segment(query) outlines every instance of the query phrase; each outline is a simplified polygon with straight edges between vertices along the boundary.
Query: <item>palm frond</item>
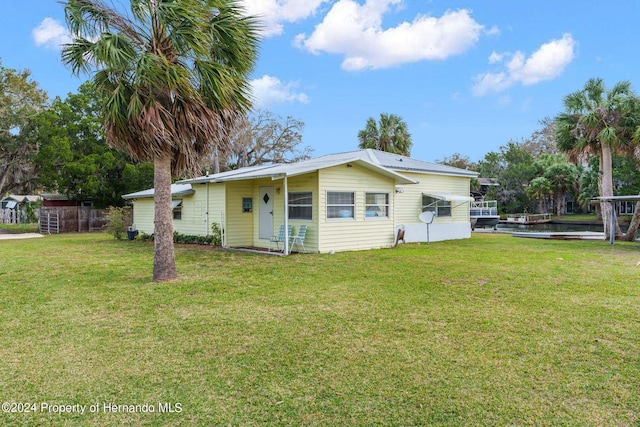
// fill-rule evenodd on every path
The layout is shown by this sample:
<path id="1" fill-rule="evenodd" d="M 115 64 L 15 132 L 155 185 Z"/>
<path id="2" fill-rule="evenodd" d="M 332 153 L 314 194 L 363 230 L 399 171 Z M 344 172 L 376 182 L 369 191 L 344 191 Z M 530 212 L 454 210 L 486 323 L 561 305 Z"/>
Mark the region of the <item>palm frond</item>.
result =
<path id="1" fill-rule="evenodd" d="M 110 144 L 126 151 L 136 159 L 147 160 L 171 154 L 174 175 L 182 175 L 196 169 L 200 157 L 213 151 L 224 152 L 227 148 L 229 135 L 238 117 L 252 106 L 248 77 L 254 66 L 258 47 L 256 20 L 240 14 L 239 4 L 231 0 L 131 0 L 131 17 L 109 6 L 102 0 L 68 0 L 65 7 L 66 18 L 74 39 L 63 51 L 63 60 L 76 73 L 96 70 L 92 84 L 106 99 L 103 109 L 104 128 Z"/>

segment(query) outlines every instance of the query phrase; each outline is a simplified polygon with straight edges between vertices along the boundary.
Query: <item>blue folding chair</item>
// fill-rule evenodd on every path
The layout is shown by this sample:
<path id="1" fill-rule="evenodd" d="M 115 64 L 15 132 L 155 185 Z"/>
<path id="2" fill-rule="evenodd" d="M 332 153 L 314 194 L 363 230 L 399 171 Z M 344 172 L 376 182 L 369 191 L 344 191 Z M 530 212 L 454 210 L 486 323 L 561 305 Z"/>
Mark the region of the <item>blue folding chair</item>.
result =
<path id="1" fill-rule="evenodd" d="M 274 242 L 276 245 L 278 251 L 279 249 L 279 243 L 285 243 L 286 241 L 285 230 L 285 226 L 281 224 L 278 234 L 271 237 L 269 247 L 269 252 L 271 251 L 272 245 Z M 288 236 L 291 236 L 293 232 L 292 226 L 288 224 Z"/>
<path id="2" fill-rule="evenodd" d="M 305 225 L 301 225 L 298 230 L 298 231 L 297 235 L 293 236 L 291 236 L 290 251 L 292 251 L 295 244 L 299 245 L 302 249 L 302 252 L 305 252 L 304 243 L 305 238 L 307 230 L 307 226 Z"/>

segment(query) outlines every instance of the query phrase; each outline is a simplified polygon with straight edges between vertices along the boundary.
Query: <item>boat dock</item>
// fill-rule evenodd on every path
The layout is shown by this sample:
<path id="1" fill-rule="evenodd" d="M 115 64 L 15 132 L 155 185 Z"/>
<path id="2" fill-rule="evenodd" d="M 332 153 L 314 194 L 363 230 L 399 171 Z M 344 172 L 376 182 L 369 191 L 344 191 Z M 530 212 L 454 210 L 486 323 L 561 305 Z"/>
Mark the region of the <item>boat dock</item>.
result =
<path id="1" fill-rule="evenodd" d="M 512 214 L 508 215 L 506 220 L 501 220 L 500 223 L 522 224 L 527 225 L 534 224 L 538 224 L 551 222 L 551 213 L 539 214 L 534 214 L 520 213 L 518 214 Z"/>
<path id="2" fill-rule="evenodd" d="M 510 234 L 514 237 L 561 240 L 604 240 L 604 232 L 577 231 L 575 232 L 513 232 Z"/>

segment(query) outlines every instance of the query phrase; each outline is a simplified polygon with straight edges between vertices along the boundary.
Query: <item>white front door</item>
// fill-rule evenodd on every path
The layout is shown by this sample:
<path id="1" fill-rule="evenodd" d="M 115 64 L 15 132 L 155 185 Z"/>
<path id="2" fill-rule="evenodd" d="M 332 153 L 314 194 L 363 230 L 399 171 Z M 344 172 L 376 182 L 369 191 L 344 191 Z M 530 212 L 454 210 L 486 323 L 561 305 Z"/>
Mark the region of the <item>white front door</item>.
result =
<path id="1" fill-rule="evenodd" d="M 273 235 L 273 187 L 259 187 L 259 202 L 260 206 L 259 213 L 259 239 L 270 239 Z"/>

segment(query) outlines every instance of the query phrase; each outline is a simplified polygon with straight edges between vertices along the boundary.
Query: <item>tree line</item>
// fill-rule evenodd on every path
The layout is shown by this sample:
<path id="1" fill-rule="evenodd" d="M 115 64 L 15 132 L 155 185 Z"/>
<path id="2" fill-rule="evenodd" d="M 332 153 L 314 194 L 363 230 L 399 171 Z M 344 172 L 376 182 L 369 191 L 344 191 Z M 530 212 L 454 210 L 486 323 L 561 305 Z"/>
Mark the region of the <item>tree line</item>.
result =
<path id="1" fill-rule="evenodd" d="M 631 88 L 630 81 L 620 81 L 608 90 L 601 78 L 588 79 L 582 89 L 567 95 L 563 100 L 564 110 L 555 117 L 541 120 L 541 127 L 528 138 L 520 142 L 510 141 L 497 151 L 488 152 L 478 163 L 471 162 L 467 156 L 456 153 L 438 162 L 479 172 L 480 176 L 494 180 L 486 196 L 499 201 L 501 213 L 552 212 L 560 216 L 565 215 L 567 196 L 571 196 L 575 212 L 590 208 L 594 198 L 618 195 L 635 195 L 640 193 L 640 99 Z M 373 118 L 368 119 L 364 128 L 358 134 L 359 148 L 371 148 L 409 156 L 412 145 L 411 136 L 403 119 L 397 115 L 382 113 L 378 122 Z M 621 232 L 617 216 L 610 203 L 600 201 L 595 207 L 598 217 L 602 219 L 606 236 L 613 234 L 619 239 L 635 240 L 640 223 L 640 202 L 636 203 L 633 217 L 626 233 Z"/>
<path id="2" fill-rule="evenodd" d="M 495 179 L 496 186 L 491 186 L 487 197 L 498 199 L 502 213 L 517 213 L 538 211 L 542 213 L 551 212 L 561 216 L 566 214 L 566 196 L 570 194 L 575 204 L 575 211 L 585 210 L 590 207 L 594 198 L 618 195 L 635 195 L 640 193 L 640 100 L 627 81 L 619 82 L 608 91 L 602 79 L 589 79 L 582 89 L 566 96 L 563 101 L 565 111 L 552 118 L 545 118 L 539 123 L 543 126 L 523 141 L 510 141 L 498 150 L 486 154 L 483 159 L 476 163 L 457 153 L 439 162 L 478 171 L 482 177 Z M 621 232 L 616 213 L 611 211 L 610 203 L 601 202 L 594 205 L 597 215 L 602 219 L 607 237 L 613 232 L 618 239 L 635 240 L 640 221 L 640 203 L 635 203 L 635 211 L 626 234 Z M 612 214 L 614 219 L 614 229 L 610 229 Z"/>
<path id="3" fill-rule="evenodd" d="M 101 121 L 101 100 L 90 83 L 81 84 L 77 93 L 70 93 L 63 99 L 59 97 L 49 101 L 45 91 L 39 89 L 37 83 L 29 79 L 29 72 L 0 67 L 0 112 L 0 126 L 7 131 L 0 130 L 0 194 L 19 194 L 52 193 L 66 195 L 70 201 L 91 201 L 96 207 L 123 206 L 122 195 L 153 187 L 153 163 L 134 161 L 127 153 L 108 146 Z M 268 163 L 293 162 L 310 157 L 313 148 L 301 145 L 304 123 L 292 117 L 280 117 L 267 110 L 255 110 L 241 117 L 230 138 L 230 148 L 223 153 L 215 152 L 200 159 L 196 173 L 203 174 Z"/>

